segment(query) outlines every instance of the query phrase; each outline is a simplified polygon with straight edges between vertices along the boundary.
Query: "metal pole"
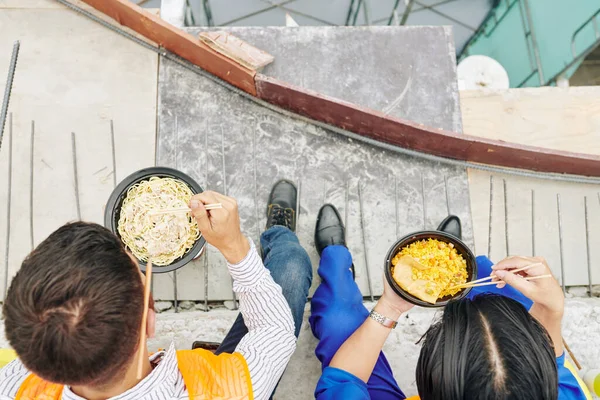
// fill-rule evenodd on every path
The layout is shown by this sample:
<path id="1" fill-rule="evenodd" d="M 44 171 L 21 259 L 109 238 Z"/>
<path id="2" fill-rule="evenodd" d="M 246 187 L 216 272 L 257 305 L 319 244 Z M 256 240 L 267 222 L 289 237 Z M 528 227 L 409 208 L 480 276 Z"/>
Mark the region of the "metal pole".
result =
<path id="1" fill-rule="evenodd" d="M 394 176 L 395 188 L 394 196 L 395 204 L 395 227 L 396 237 L 398 240 L 399 236 L 399 217 L 398 212 L 399 214 L 398 207 L 398 183 L 397 178 L 398 177 Z"/>
<path id="2" fill-rule="evenodd" d="M 448 179 L 446 175 L 444 175 L 444 181 L 445 189 L 446 201 L 447 211 L 448 215 L 451 215 L 450 207 L 449 192 Z"/>
<path id="3" fill-rule="evenodd" d="M 355 26 L 356 24 L 357 18 L 360 12 L 361 7 L 363 2 L 363 0 L 358 0 L 358 2 L 356 10 L 354 14 L 353 19 L 352 25 Z"/>
<path id="4" fill-rule="evenodd" d="M 17 63 L 20 46 L 20 42 L 16 41 L 14 44 L 7 78 L 3 100 L 2 107 L 0 110 L 0 149 L 1 147 L 4 130 L 10 99 L 14 77 Z"/>
<path id="5" fill-rule="evenodd" d="M 423 222 L 423 229 L 426 230 L 427 220 L 426 206 L 425 191 L 425 183 L 423 174 L 421 172 L 421 177 L 422 197 L 422 202 Z"/>
<path id="6" fill-rule="evenodd" d="M 81 212 L 79 192 L 78 179 L 77 157 L 76 146 L 76 141 L 75 134 L 73 131 L 71 135 L 72 143 L 72 150 L 73 166 L 74 182 L 75 196 L 78 220 L 81 220 Z"/>
<path id="7" fill-rule="evenodd" d="M 437 9 L 436 9 L 434 4 L 430 6 L 417 1 L 416 0 L 416 4 L 422 7 L 422 9 L 426 9 L 461 26 L 462 26 L 473 32 L 477 32 L 477 29 L 473 27 L 468 25 L 461 21 L 457 19 L 456 19 L 449 15 L 441 12 Z"/>
<path id="8" fill-rule="evenodd" d="M 505 230 L 505 236 L 506 252 L 506 256 L 509 257 L 510 256 L 509 245 L 509 236 L 508 215 L 508 211 L 507 192 L 507 188 L 506 179 L 503 179 L 503 184 L 504 204 L 504 208 Z"/>
<path id="9" fill-rule="evenodd" d="M 365 17 L 365 21 L 367 26 L 371 25 L 371 23 L 368 10 L 368 0 L 363 0 L 362 6 L 363 4 L 363 10 Z"/>
<path id="10" fill-rule="evenodd" d="M 346 19 L 345 25 L 348 26 L 350 22 L 350 18 L 351 18 L 355 0 L 350 0 L 350 3 Z"/>
<path id="11" fill-rule="evenodd" d="M 117 176 L 116 163 L 116 147 L 115 143 L 114 126 L 113 120 L 110 121 L 111 137 L 112 158 L 113 172 L 113 184 L 115 188 L 117 184 L 117 179 L 116 174 Z"/>
<path id="12" fill-rule="evenodd" d="M 536 61 L 537 68 L 540 80 L 540 85 L 543 86 L 545 85 L 545 81 L 544 77 L 539 49 L 536 37 L 535 30 L 533 26 L 533 19 L 532 19 L 528 0 L 518 0 L 523 2 L 524 7 L 529 28 L 534 54 Z"/>
<path id="13" fill-rule="evenodd" d="M 30 210 L 29 214 L 30 220 L 30 238 L 31 250 L 35 249 L 34 248 L 34 234 L 33 213 L 34 183 L 34 147 L 35 127 L 35 123 L 32 119 L 31 126 L 30 151 L 30 191 L 29 206 Z"/>
<path id="14" fill-rule="evenodd" d="M 358 192 L 360 211 L 362 236 L 364 251 L 365 262 L 365 266 L 367 271 L 367 275 L 369 294 L 370 300 L 374 302 L 374 299 L 371 281 L 370 274 L 369 264 L 368 249 L 368 245 L 366 239 L 364 215 L 361 186 L 359 180 L 358 185 Z"/>
<path id="15" fill-rule="evenodd" d="M 404 13 L 400 22 L 400 26 L 405 25 L 412 10 L 413 5 L 415 1 L 416 0 L 409 0 Z"/>
<path id="16" fill-rule="evenodd" d="M 296 235 L 298 235 L 299 229 L 299 219 L 301 212 L 301 185 L 302 181 L 300 176 L 298 179 L 297 193 L 296 206 Z"/>
<path id="17" fill-rule="evenodd" d="M 350 182 L 348 178 L 346 181 L 346 186 L 345 201 L 346 205 L 345 210 L 345 219 L 344 223 L 346 232 L 348 232 L 348 224 L 349 204 L 349 192 Z"/>
<path id="18" fill-rule="evenodd" d="M 557 193 L 557 207 L 558 219 L 559 241 L 560 256 L 561 276 L 561 286 L 566 294 L 566 288 L 564 268 L 563 240 L 562 227 L 561 211 L 561 207 L 560 194 Z"/>
<path id="19" fill-rule="evenodd" d="M 490 175 L 490 191 L 489 202 L 490 200 L 489 207 L 489 219 L 488 240 L 488 258 L 491 259 L 492 240 L 492 236 L 493 214 L 493 175 Z"/>
<path id="20" fill-rule="evenodd" d="M 389 19 L 387 25 L 391 25 L 394 19 L 394 16 L 396 12 L 400 2 L 400 0 L 396 0 L 395 2 Z"/>
<path id="21" fill-rule="evenodd" d="M 191 5 L 189 0 L 186 0 L 185 19 L 185 23 L 189 26 L 196 26 L 196 23 L 192 6 Z M 212 20 L 212 15 L 211 18 Z"/>
<path id="22" fill-rule="evenodd" d="M 8 287 L 9 261 L 10 240 L 11 220 L 11 206 L 12 184 L 12 158 L 13 136 L 13 114 L 11 113 L 9 117 L 9 139 L 8 162 L 8 176 L 7 183 L 8 181 L 7 200 L 7 219 L 6 217 L 7 224 L 6 233 L 5 256 L 5 264 L 4 287 L 4 298 L 6 298 Z"/>
<path id="23" fill-rule="evenodd" d="M 590 242 L 589 226 L 588 211 L 588 207 L 587 196 L 585 196 L 584 199 L 585 221 L 586 241 L 587 268 L 588 272 L 588 288 L 589 292 L 588 293 L 589 297 L 592 297 L 592 269 L 591 265 Z"/>

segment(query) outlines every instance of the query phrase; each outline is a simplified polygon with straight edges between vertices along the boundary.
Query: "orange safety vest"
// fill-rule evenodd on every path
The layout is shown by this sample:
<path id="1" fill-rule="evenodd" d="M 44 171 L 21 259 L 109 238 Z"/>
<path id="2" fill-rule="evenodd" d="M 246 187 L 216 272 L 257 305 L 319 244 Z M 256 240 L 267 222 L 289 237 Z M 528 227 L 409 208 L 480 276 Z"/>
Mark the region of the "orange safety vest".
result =
<path id="1" fill-rule="evenodd" d="M 223 399 L 242 400 L 253 400 L 252 386 L 249 370 L 245 359 L 240 353 L 228 354 L 224 353 L 218 356 L 204 349 L 197 349 L 193 350 L 183 350 L 177 351 L 178 366 L 187 388 L 190 400 L 219 400 Z M 50 383 L 31 373 L 22 384 L 16 396 L 16 400 L 61 400 L 64 385 Z"/>

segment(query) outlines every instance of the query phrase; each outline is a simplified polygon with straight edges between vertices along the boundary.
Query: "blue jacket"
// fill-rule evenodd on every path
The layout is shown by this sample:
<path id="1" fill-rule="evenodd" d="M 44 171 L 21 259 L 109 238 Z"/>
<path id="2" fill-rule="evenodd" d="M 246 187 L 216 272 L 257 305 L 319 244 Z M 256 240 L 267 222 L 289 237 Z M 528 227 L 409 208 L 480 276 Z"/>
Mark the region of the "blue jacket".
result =
<path id="1" fill-rule="evenodd" d="M 371 399 L 365 382 L 353 375 L 343 370 L 331 367 L 325 368 L 316 388 L 315 395 L 317 400 L 343 399 L 348 400 L 356 400 Z M 577 379 L 569 369 L 565 365 L 565 354 L 557 358 L 558 376 L 559 385 L 558 392 L 558 400 L 584 400 L 588 399 L 584 391 L 581 387 Z"/>

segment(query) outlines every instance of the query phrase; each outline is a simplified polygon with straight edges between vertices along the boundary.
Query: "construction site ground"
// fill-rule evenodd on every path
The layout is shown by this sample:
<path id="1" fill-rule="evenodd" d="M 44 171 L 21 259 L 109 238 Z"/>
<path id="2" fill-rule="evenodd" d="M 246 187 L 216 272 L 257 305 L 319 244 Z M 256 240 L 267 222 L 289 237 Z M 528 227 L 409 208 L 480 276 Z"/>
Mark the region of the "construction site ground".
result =
<path id="1" fill-rule="evenodd" d="M 586 369 L 598 367 L 600 351 L 595 335 L 600 329 L 600 298 L 588 298 L 588 286 L 600 283 L 600 220 L 600 186 L 494 174 L 424 160 L 370 146 L 266 109 L 49 0 L 0 0 L 0 76 L 8 65 L 13 41 L 22 42 L 5 137 L 0 154 L 0 263 L 8 255 L 8 265 L 0 264 L 0 298 L 28 252 L 61 224 L 78 219 L 103 223 L 104 206 L 115 184 L 137 169 L 155 165 L 171 166 L 190 174 L 205 188 L 224 192 L 239 199 L 243 231 L 256 242 L 265 222 L 264 210 L 270 187 L 279 178 L 293 179 L 300 187 L 299 237 L 312 259 L 316 277 L 318 258 L 312 239 L 317 210 L 325 202 L 336 204 L 347 219 L 349 247 L 354 256 L 358 283 L 365 297 L 381 295 L 383 259 L 389 247 L 399 236 L 425 228 L 433 229 L 450 212 L 463 219 L 465 241 L 477 252 L 498 260 L 509 254 L 546 256 L 555 275 L 569 291 L 563 335 Z M 515 89 L 495 92 L 458 92 L 455 52 L 449 27 L 291 28 L 230 28 L 231 33 L 276 56 L 263 73 L 325 94 L 423 124 L 469 134 L 564 150 L 600 154 L 600 87 Z M 150 341 L 152 351 L 173 341 L 181 348 L 188 348 L 194 340 L 221 341 L 237 313 L 232 306 L 231 282 L 221 256 L 211 247 L 207 254 L 173 274 L 155 275 L 154 296 L 160 304 L 157 338 Z M 406 394 L 415 394 L 414 373 L 419 347 L 416 343 L 436 315 L 432 310 L 414 309 L 405 316 L 384 349 Z M 305 322 L 297 351 L 278 389 L 277 398 L 310 399 L 320 371 L 314 355 L 315 340 Z M 7 184 L 10 163 L 12 176 L 11 188 Z M 6 217 L 10 198 L 10 230 Z M 0 334 L 0 347 L 8 346 Z M 311 294 L 320 281 L 315 277 Z M 201 29 L 187 28 L 196 35 Z"/>

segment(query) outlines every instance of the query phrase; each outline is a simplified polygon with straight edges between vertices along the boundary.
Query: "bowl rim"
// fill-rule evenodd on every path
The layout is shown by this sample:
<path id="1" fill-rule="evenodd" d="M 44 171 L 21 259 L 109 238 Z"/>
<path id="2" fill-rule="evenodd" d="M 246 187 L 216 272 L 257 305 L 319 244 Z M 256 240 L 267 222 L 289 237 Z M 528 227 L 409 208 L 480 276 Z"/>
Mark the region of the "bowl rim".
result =
<path id="1" fill-rule="evenodd" d="M 129 188 L 133 185 L 143 180 L 148 179 L 154 176 L 165 177 L 169 177 L 180 180 L 190 187 L 193 193 L 202 193 L 204 190 L 195 180 L 188 175 L 176 169 L 167 167 L 147 167 L 134 172 L 122 180 L 114 189 L 111 193 L 105 206 L 104 219 L 104 226 L 120 238 L 115 220 L 116 211 L 120 206 Z M 163 266 L 153 266 L 153 273 L 166 273 L 174 271 L 186 265 L 201 254 L 205 250 L 206 240 L 202 235 L 187 253 L 170 264 Z M 141 271 L 145 272 L 147 263 L 136 258 Z"/>
<path id="2" fill-rule="evenodd" d="M 433 236 L 441 237 L 447 242 L 462 247 L 465 251 L 461 253 L 465 259 L 468 265 L 472 266 L 473 273 L 469 282 L 477 279 L 477 268 L 476 257 L 467 245 L 460 239 L 445 232 L 433 230 L 423 230 L 406 235 L 397 240 L 390 248 L 387 253 L 384 264 L 385 277 L 394 292 L 405 300 L 415 305 L 427 308 L 438 308 L 443 307 L 451 300 L 459 300 L 467 296 L 472 288 L 466 288 L 448 300 L 440 301 L 433 304 L 424 301 L 412 295 L 400 287 L 397 282 L 393 279 L 391 272 L 391 261 L 398 251 L 398 247 L 404 247 L 416 241 L 430 238 L 437 239 Z"/>

